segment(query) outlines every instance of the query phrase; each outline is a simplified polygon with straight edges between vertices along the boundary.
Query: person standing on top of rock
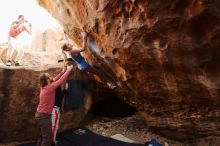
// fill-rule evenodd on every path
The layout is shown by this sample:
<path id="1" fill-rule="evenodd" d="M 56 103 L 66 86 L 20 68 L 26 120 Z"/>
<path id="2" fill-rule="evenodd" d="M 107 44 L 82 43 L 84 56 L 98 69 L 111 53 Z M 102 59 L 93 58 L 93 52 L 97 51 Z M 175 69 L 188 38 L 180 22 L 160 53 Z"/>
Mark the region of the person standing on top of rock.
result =
<path id="1" fill-rule="evenodd" d="M 71 57 L 71 58 L 75 63 L 76 61 L 77 66 L 79 70 L 92 73 L 98 75 L 98 76 L 102 81 L 107 82 L 108 87 L 112 89 L 117 88 L 115 87 L 117 86 L 112 83 L 106 81 L 106 79 L 103 74 L 96 69 L 90 65 L 89 64 L 81 54 L 81 52 L 85 51 L 87 47 L 87 34 L 86 32 L 82 32 L 81 34 L 83 38 L 83 44 L 82 48 L 77 48 L 72 45 L 68 43 L 63 44 L 62 46 L 62 50 L 67 52 Z"/>
<path id="2" fill-rule="evenodd" d="M 12 22 L 12 24 L 11 24 L 8 36 L 8 48 L 6 58 L 6 64 L 7 66 L 11 66 L 12 64 L 12 56 L 16 48 L 18 50 L 17 57 L 16 55 L 15 62 L 15 66 L 19 66 L 21 65 L 21 61 L 23 57 L 24 53 L 24 46 L 22 40 L 23 39 L 18 39 L 19 35 L 20 37 L 22 33 L 28 33 L 26 34 L 31 35 L 32 31 L 32 27 L 31 23 L 29 23 L 26 19 L 25 21 L 24 15 L 19 15 L 17 21 Z"/>
<path id="3" fill-rule="evenodd" d="M 72 65 L 70 66 L 68 66 L 60 73 L 54 78 L 51 77 L 48 73 L 44 73 L 40 75 L 39 79 L 40 83 L 40 95 L 39 100 L 40 100 L 35 114 L 35 118 L 40 127 L 41 133 L 41 134 L 37 142 L 37 146 L 51 146 L 52 144 L 52 123 L 51 116 L 52 110 L 54 106 L 55 102 L 55 92 L 58 87 L 65 81 L 71 72 L 71 71 L 73 67 Z"/>

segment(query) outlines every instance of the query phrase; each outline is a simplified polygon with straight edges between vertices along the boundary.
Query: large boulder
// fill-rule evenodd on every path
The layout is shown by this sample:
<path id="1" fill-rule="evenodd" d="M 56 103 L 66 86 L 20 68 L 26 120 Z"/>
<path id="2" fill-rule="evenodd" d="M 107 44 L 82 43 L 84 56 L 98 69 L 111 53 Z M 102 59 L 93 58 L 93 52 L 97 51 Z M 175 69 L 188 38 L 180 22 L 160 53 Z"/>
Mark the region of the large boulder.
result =
<path id="1" fill-rule="evenodd" d="M 117 89 L 118 96 L 131 105 L 137 108 L 140 114 L 146 121 L 150 127 L 164 135 L 177 139 L 185 140 L 205 136 L 216 135 L 220 135 L 220 99 L 220 69 L 219 65 L 220 59 L 220 53 L 219 49 L 220 45 L 219 37 L 220 33 L 220 1 L 214 0 L 170 0 L 166 1 L 160 0 L 155 1 L 133 0 L 128 0 L 124 1 L 118 0 L 93 0 L 87 1 L 62 0 L 58 1 L 50 0 L 37 0 L 40 5 L 46 9 L 61 23 L 69 38 L 73 40 L 77 46 L 80 46 L 82 41 L 79 33 L 83 30 L 89 32 L 89 50 L 85 55 L 90 63 L 97 65 L 110 74 L 113 80 L 121 83 L 122 87 Z"/>
<path id="2" fill-rule="evenodd" d="M 40 73 L 44 72 L 48 72 L 52 75 L 56 75 L 61 70 L 61 66 L 55 66 L 41 67 L 37 66 L 33 67 L 7 67 L 0 65 L 0 90 L 1 88 L 0 97 L 0 126 L 1 124 L 0 133 L 0 143 L 6 142 L 19 141 L 32 140 L 36 140 L 39 134 L 39 130 L 38 126 L 34 117 L 38 102 L 39 102 L 39 91 L 40 91 L 38 78 Z M 67 130 L 77 126 L 81 122 L 87 112 L 82 108 L 74 110 L 62 111 L 60 122 L 60 126 L 59 131 Z M 87 92 L 85 99 L 89 99 L 89 95 Z"/>

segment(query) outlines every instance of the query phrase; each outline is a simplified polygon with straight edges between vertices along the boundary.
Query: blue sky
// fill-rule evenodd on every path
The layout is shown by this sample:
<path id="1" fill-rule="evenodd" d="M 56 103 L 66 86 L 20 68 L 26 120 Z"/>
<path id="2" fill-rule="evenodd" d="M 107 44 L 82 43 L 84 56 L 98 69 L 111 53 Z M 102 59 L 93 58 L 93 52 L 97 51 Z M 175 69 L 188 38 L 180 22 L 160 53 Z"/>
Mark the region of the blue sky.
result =
<path id="1" fill-rule="evenodd" d="M 59 26 L 58 21 L 53 18 L 46 10 L 39 6 L 36 0 L 4 0 L 6 1 L 2 1 L 0 7 L 0 43 L 4 42 L 8 42 L 7 41 L 8 30 L 10 25 L 13 20 L 16 20 L 18 15 L 21 14 L 25 15 L 25 18 L 32 23 L 33 32 L 36 31 L 49 27 L 55 27 Z"/>

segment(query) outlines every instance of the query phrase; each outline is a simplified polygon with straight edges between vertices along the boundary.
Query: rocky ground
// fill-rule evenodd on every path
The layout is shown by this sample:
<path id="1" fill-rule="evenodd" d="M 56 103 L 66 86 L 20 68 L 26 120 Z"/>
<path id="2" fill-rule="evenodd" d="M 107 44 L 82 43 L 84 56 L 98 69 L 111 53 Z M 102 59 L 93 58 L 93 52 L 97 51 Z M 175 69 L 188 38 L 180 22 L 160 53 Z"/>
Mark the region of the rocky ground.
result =
<path id="1" fill-rule="evenodd" d="M 86 122 L 85 126 L 92 131 L 98 134 L 108 137 L 110 137 L 116 134 L 120 134 L 134 141 L 134 143 L 144 144 L 146 142 L 152 139 L 154 139 L 158 140 L 161 144 L 165 144 L 166 143 L 170 145 L 168 146 L 190 146 L 190 145 L 186 143 L 182 143 L 168 139 L 164 137 L 155 134 L 149 131 L 148 127 L 147 126 L 141 118 L 137 115 L 132 115 L 134 116 L 120 118 L 116 117 L 117 118 L 101 117 L 93 117 L 93 121 Z M 0 144 L 0 146 L 14 146 L 20 142 L 12 142 L 14 143 Z"/>
<path id="2" fill-rule="evenodd" d="M 93 131 L 94 132 L 108 137 L 112 136 L 116 134 L 120 134 L 132 140 L 136 143 L 140 143 L 143 144 L 148 141 L 152 139 L 154 139 L 158 140 L 161 144 L 168 143 L 169 145 L 170 146 L 190 146 L 190 144 L 177 142 L 155 134 L 150 131 L 147 126 L 141 118 L 137 115 L 133 115 L 133 116 L 121 118 L 112 118 L 98 117 L 93 119 L 93 120 L 86 124 L 86 127 Z"/>

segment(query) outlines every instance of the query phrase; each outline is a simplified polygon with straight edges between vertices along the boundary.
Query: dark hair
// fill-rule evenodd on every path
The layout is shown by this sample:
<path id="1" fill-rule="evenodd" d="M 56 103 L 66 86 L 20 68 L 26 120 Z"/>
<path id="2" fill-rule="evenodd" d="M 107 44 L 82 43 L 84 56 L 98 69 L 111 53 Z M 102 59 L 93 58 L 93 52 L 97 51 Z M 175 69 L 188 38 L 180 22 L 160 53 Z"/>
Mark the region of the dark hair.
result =
<path id="1" fill-rule="evenodd" d="M 18 19 L 22 18 L 23 17 L 25 16 L 23 15 L 18 15 Z"/>
<path id="2" fill-rule="evenodd" d="M 47 73 L 41 73 L 39 77 L 40 87 L 43 87 L 47 85 L 47 81 L 49 77 L 48 77 Z"/>
<path id="3" fill-rule="evenodd" d="M 62 45 L 62 50 L 64 50 L 64 51 L 68 48 L 66 43 Z"/>

